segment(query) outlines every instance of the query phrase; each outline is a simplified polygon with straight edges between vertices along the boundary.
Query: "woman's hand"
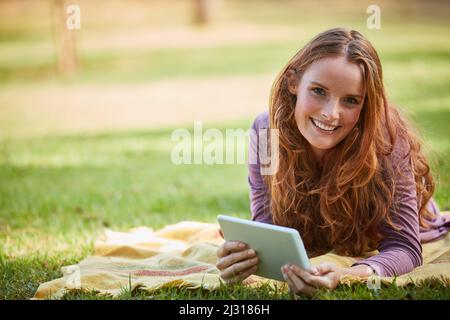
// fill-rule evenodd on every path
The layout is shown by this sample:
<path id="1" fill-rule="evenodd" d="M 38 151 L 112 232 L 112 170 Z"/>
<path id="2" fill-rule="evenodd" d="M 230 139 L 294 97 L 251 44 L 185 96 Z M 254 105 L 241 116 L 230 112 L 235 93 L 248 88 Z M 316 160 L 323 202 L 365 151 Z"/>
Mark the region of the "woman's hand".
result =
<path id="1" fill-rule="evenodd" d="M 314 295 L 318 289 L 323 288 L 334 290 L 338 283 L 343 272 L 343 268 L 337 267 L 336 265 L 329 263 L 324 263 L 309 270 L 304 269 L 294 265 L 286 265 L 280 268 L 292 294 L 303 294 L 310 297 Z"/>
<path id="2" fill-rule="evenodd" d="M 227 284 L 239 283 L 257 271 L 258 259 L 254 250 L 250 249 L 246 243 L 235 241 L 227 241 L 221 245 L 217 252 L 218 260 L 216 267 L 221 271 L 220 276 Z"/>

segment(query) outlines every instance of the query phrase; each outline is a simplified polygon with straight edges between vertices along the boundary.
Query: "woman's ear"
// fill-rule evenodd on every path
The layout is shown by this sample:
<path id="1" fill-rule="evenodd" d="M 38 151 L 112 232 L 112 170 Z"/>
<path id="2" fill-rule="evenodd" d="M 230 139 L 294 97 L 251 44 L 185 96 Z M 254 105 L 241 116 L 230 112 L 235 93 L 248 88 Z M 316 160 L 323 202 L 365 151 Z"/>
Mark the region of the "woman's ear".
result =
<path id="1" fill-rule="evenodd" d="M 296 71 L 291 69 L 287 73 L 287 79 L 288 89 L 290 93 L 296 96 L 298 91 L 299 79 L 299 78 Z"/>

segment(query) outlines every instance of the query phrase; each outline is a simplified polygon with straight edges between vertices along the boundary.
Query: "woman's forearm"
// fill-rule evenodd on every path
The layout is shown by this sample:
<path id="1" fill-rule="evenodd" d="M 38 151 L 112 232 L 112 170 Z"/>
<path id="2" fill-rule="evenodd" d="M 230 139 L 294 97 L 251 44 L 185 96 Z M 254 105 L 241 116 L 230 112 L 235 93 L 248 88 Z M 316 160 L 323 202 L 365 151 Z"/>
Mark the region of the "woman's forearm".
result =
<path id="1" fill-rule="evenodd" d="M 350 275 L 362 277 L 368 277 L 372 275 L 373 275 L 373 270 L 370 266 L 366 265 L 358 265 L 356 266 L 355 266 L 347 268 L 343 268 L 342 271 L 341 276 L 348 275 Z"/>

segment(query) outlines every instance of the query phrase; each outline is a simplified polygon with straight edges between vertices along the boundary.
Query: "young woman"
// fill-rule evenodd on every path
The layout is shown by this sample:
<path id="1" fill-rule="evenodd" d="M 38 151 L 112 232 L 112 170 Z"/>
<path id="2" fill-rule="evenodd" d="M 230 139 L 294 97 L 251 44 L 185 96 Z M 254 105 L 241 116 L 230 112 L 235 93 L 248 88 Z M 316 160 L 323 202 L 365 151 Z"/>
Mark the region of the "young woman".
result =
<path id="1" fill-rule="evenodd" d="M 306 270 L 296 266 L 283 266 L 282 272 L 292 292 L 312 294 L 320 287 L 334 289 L 343 274 L 370 276 L 374 271 L 382 276 L 402 275 L 423 264 L 421 243 L 442 237 L 450 228 L 450 216 L 442 215 L 431 198 L 435 187 L 428 164 L 421 150 L 419 141 L 412 129 L 386 97 L 379 58 L 373 46 L 357 31 L 338 28 L 320 33 L 293 57 L 279 75 L 272 88 L 269 111 L 258 116 L 252 126 L 255 131 L 269 128 L 278 130 L 279 138 L 278 170 L 272 175 L 261 175 L 261 163 L 249 164 L 249 177 L 252 220 L 296 228 L 300 233 L 310 257 L 333 251 L 338 254 L 356 257 L 377 249 L 379 253 L 356 263 L 349 268 L 341 268 L 328 263 Z M 218 250 L 218 267 L 224 280 L 229 283 L 242 281 L 257 270 L 258 259 L 254 251 L 244 243 L 227 241 Z M 250 149 L 258 150 L 253 144 Z"/>

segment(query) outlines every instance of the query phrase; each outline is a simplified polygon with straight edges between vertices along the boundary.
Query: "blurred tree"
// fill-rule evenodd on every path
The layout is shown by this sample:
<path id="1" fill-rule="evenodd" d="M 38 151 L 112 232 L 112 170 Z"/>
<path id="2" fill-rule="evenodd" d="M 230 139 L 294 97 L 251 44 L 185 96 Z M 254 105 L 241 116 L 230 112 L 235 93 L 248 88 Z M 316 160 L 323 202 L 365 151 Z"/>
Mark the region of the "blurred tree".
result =
<path id="1" fill-rule="evenodd" d="M 223 0 L 192 0 L 194 3 L 194 23 L 200 25 L 209 25 L 214 18 L 216 13 L 219 9 L 220 3 Z"/>
<path id="2" fill-rule="evenodd" d="M 70 16 L 69 4 L 67 0 L 52 0 L 52 8 L 54 24 L 54 28 L 55 44 L 57 56 L 57 70 L 59 75 L 69 75 L 75 73 L 79 67 L 79 60 L 77 55 L 75 34 L 75 30 L 79 28 L 74 27 L 74 22 L 69 20 L 80 19 L 80 14 L 78 6 L 70 6 L 76 9 L 78 7 L 78 11 L 72 12 L 72 16 Z M 76 16 L 78 12 L 78 17 Z"/>

